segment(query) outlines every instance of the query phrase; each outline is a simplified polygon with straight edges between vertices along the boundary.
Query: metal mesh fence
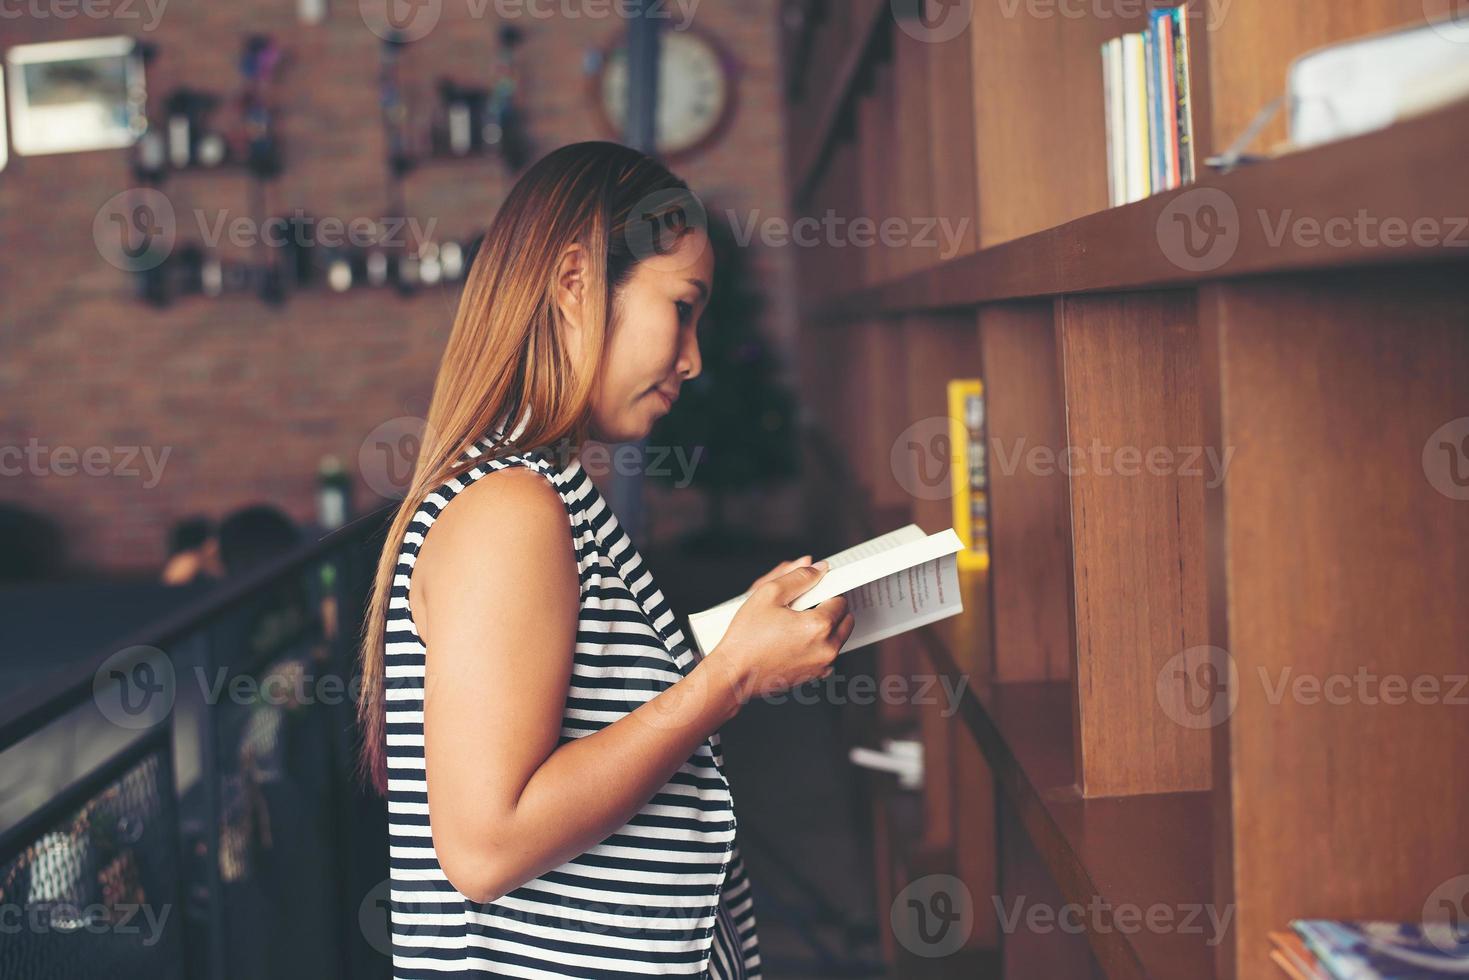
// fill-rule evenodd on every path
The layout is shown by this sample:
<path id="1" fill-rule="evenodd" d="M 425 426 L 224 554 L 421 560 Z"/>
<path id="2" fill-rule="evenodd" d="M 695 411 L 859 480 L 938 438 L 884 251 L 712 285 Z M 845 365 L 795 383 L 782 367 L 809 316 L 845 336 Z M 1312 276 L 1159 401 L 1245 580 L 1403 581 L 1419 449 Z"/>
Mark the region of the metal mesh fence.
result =
<path id="1" fill-rule="evenodd" d="M 8 834 L 0 846 L 0 976 L 8 980 L 68 980 L 86 976 L 104 976 L 112 980 L 162 980 L 183 976 L 181 937 L 177 904 L 177 836 L 169 746 L 165 732 L 143 740 Z"/>

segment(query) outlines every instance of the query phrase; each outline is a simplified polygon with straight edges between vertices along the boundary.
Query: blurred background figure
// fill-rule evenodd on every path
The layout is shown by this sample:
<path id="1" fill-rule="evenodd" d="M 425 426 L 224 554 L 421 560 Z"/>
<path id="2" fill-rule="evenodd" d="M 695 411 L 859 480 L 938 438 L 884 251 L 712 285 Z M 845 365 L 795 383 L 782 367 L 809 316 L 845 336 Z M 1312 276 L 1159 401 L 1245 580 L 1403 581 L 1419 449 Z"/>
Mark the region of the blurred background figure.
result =
<path id="1" fill-rule="evenodd" d="M 257 504 L 238 509 L 227 516 L 220 524 L 218 536 L 218 553 L 225 575 L 236 577 L 285 554 L 304 539 L 301 530 L 277 507 L 267 504 Z"/>
<path id="2" fill-rule="evenodd" d="M 165 585 L 186 585 L 205 580 L 223 577 L 224 571 L 220 556 L 219 543 L 214 522 L 206 516 L 193 516 L 180 521 L 170 531 L 168 538 L 168 559 L 163 568 L 160 578 Z"/>
<path id="3" fill-rule="evenodd" d="M 0 585 L 24 584 L 48 580 L 58 576 L 64 567 L 63 543 L 60 529 L 51 519 L 18 506 L 0 503 Z"/>

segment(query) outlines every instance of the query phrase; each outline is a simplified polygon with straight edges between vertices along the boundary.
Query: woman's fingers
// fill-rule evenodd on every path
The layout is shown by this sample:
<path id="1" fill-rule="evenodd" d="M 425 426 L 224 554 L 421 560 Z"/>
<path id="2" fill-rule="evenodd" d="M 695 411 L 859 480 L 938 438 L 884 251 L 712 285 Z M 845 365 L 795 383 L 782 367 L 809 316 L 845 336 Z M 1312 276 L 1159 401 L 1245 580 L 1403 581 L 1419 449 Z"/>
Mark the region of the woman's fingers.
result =
<path id="1" fill-rule="evenodd" d="M 756 580 L 750 587 L 751 591 L 767 581 L 776 578 L 797 567 L 812 564 L 812 555 L 806 554 L 797 559 L 783 561 L 770 571 Z"/>

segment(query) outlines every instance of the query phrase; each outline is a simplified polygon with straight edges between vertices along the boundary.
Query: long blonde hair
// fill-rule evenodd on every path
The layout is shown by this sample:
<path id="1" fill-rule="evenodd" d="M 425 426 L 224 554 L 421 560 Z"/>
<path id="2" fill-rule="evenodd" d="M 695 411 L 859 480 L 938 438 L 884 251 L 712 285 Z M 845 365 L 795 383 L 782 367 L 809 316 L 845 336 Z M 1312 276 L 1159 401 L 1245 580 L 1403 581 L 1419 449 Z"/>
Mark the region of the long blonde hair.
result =
<path id="1" fill-rule="evenodd" d="M 425 495 L 484 461 L 464 454 L 502 419 L 510 419 L 503 437 L 494 436 L 490 456 L 563 442 L 576 449 L 587 438 L 596 375 L 611 329 L 615 295 L 643 258 L 670 250 L 703 214 L 687 185 L 650 156 L 614 142 L 589 141 L 566 145 L 544 156 L 518 179 L 495 216 L 470 269 L 437 376 L 411 483 L 393 518 L 380 558 L 363 628 L 358 719 L 363 738 L 359 758 L 360 773 L 379 794 L 386 794 L 385 622 L 403 538 Z M 577 364 L 555 298 L 557 268 L 566 247 L 578 242 L 586 252 L 584 279 L 585 326 L 589 342 Z M 527 424 L 511 439 L 519 419 Z"/>

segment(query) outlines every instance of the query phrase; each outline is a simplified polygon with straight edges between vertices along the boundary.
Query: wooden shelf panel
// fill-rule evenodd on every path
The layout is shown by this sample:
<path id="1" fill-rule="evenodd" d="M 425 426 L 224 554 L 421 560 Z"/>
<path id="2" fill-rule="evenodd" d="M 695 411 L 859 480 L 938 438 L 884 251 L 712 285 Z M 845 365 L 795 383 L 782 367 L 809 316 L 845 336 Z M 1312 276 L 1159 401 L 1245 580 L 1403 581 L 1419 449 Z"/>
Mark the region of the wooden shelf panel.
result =
<path id="1" fill-rule="evenodd" d="M 1080 905 L 1095 954 L 1109 977 L 1204 978 L 1214 976 L 1213 922 L 1207 912 L 1213 908 L 1211 798 L 1208 792 L 1173 793 L 1121 798 L 1083 800 L 1077 792 L 1072 747 L 1073 731 L 1070 683 L 1061 681 L 975 686 L 971 677 L 961 702 L 960 715 L 986 755 L 996 779 L 1069 903 Z M 1150 931 L 1142 919 L 1135 930 L 1126 920 L 1114 924 L 1108 912 L 1130 906 L 1166 910 L 1176 926 L 1192 915 L 1191 927 Z M 933 629 L 924 629 L 925 644 L 937 669 L 957 684 L 961 675 L 952 655 Z M 1107 927 L 1095 929 L 1092 914 L 1094 900 Z"/>
<path id="2" fill-rule="evenodd" d="M 1383 222 L 1396 218 L 1408 228 L 1420 217 L 1435 221 L 1439 240 L 1455 237 L 1451 216 L 1469 214 L 1469 183 L 1460 179 L 1461 162 L 1469 153 L 1469 105 L 1462 104 L 1370 134 L 1285 156 L 1122 207 L 1108 209 L 1074 221 L 862 289 L 826 293 L 806 303 L 807 315 L 840 318 L 942 310 L 1031 297 L 1176 286 L 1269 273 L 1342 267 L 1469 260 L 1469 248 L 1416 243 L 1409 234 L 1384 236 Z M 1202 208 L 1228 201 L 1239 216 L 1224 226 L 1238 229 L 1238 242 L 1230 255 L 1224 246 L 1207 268 L 1184 268 L 1160 242 L 1159 228 L 1175 223 L 1174 214 L 1199 215 Z M 1319 229 L 1329 220 L 1348 221 L 1344 245 L 1326 244 Z M 1300 233 L 1278 235 L 1282 220 Z M 1360 214 L 1370 231 L 1359 234 Z"/>
<path id="3" fill-rule="evenodd" d="M 876 0 L 843 0 L 853 6 L 844 46 L 832 63 L 830 73 L 822 72 L 822 84 L 806 84 L 812 93 L 806 105 L 791 108 L 791 117 L 809 121 L 810 125 L 792 129 L 788 135 L 789 149 L 791 200 L 799 204 L 809 192 L 836 132 L 837 125 L 852 98 L 870 49 L 882 26 L 890 24 L 889 3 Z M 818 74 L 814 67 L 810 74 Z"/>

